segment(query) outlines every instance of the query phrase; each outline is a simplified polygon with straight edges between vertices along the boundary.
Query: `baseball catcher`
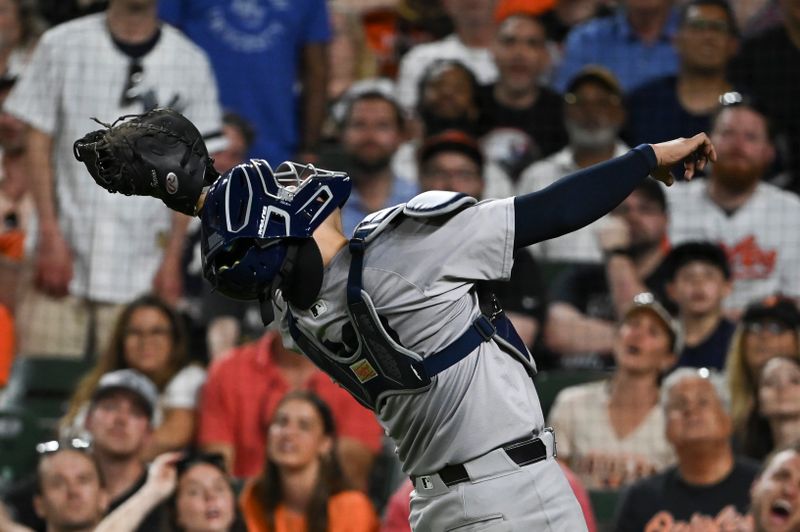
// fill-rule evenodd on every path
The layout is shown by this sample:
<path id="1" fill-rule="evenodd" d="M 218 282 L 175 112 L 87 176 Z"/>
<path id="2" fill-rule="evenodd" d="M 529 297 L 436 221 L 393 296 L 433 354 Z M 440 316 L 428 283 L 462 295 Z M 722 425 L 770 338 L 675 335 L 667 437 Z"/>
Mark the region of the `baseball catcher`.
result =
<path id="1" fill-rule="evenodd" d="M 201 217 L 204 276 L 221 292 L 235 298 L 261 301 L 266 321 L 273 306 L 285 332 L 302 352 L 365 406 L 374 410 L 396 443 L 399 458 L 414 483 L 410 517 L 413 530 L 437 532 L 464 527 L 483 530 L 572 531 L 586 530 L 579 507 L 555 459 L 555 435 L 546 428 L 533 381 L 536 363 L 499 307 L 477 298 L 475 285 L 478 281 L 509 278 L 514 250 L 578 229 L 612 210 L 649 174 L 670 183 L 669 167 L 683 160 L 687 179 L 717 156 L 706 134 L 653 145 L 640 145 L 617 159 L 580 171 L 539 192 L 511 198 L 479 202 L 462 194 L 433 191 L 366 217 L 350 239 L 341 230 L 340 208 L 349 197 L 351 182 L 347 174 L 286 162 L 274 169 L 265 160 L 251 160 L 218 177 L 196 128 L 177 112 L 163 109 L 118 121 L 75 142 L 75 154 L 100 186 L 117 193 L 156 196 L 172 209 Z"/>

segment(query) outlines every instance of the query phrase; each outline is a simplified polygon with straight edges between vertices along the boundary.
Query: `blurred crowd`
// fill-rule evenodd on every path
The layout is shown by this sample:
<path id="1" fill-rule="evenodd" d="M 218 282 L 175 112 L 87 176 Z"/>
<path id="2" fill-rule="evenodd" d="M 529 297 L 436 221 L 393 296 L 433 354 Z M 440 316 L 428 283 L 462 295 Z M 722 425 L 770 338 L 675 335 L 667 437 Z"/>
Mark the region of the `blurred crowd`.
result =
<path id="1" fill-rule="evenodd" d="M 543 409 L 558 441 L 558 456 L 592 531 L 800 531 L 800 97 L 800 0 L 0 0 L 0 440 L 17 425 L 3 421 L 31 414 L 23 381 L 59 381 L 52 368 L 70 363 L 84 374 L 57 403 L 57 418 L 34 442 L 10 436 L 31 457 L 28 468 L 0 456 L 0 531 L 407 531 L 411 488 L 376 417 L 261 322 L 258 305 L 227 299 L 203 281 L 198 220 L 170 212 L 158 200 L 106 194 L 73 157 L 74 140 L 123 116 L 171 106 L 196 123 L 221 173 L 252 157 L 277 165 L 287 159 L 350 173 L 354 188 L 341 216 L 348 234 L 369 213 L 403 202 L 426 190 L 450 190 L 485 200 L 538 192 L 569 174 L 624 154 L 630 147 L 708 132 L 719 159 L 689 182 L 677 166 L 671 188 L 648 178 L 608 216 L 570 234 L 519 251 L 509 280 L 484 283 L 481 298 L 495 294 L 536 358 Z M 35 361 L 40 375 L 22 374 Z"/>

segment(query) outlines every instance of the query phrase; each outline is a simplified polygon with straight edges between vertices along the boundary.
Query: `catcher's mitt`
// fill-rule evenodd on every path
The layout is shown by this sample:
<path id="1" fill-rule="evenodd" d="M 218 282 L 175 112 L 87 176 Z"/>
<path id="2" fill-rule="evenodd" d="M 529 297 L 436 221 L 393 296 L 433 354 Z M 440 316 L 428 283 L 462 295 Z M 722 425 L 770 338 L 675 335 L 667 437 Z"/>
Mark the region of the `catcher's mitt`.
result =
<path id="1" fill-rule="evenodd" d="M 213 159 L 209 156 L 201 134 L 189 120 L 172 109 L 161 108 L 139 115 L 122 116 L 111 125 L 100 123 L 106 128 L 89 133 L 74 143 L 74 156 L 85 164 L 95 181 L 102 187 L 113 193 L 118 192 L 126 195 L 149 196 L 159 198 L 171 209 L 190 215 L 195 215 L 195 207 L 204 187 L 211 184 L 220 175 L 213 169 Z"/>

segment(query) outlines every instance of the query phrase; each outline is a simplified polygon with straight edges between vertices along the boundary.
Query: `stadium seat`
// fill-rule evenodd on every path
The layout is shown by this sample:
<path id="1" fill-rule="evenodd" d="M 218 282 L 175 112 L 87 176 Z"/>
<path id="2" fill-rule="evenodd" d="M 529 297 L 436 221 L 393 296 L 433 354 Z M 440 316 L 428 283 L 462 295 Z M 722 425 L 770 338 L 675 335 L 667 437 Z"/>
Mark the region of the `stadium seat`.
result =
<path id="1" fill-rule="evenodd" d="M 28 357 L 18 357 L 14 364 L 8 388 L 5 390 L 1 407 L 22 410 L 34 417 L 42 431 L 53 431 L 59 418 L 65 413 L 67 403 L 81 377 L 90 369 L 91 365 L 88 361 L 58 358 Z"/>
<path id="2" fill-rule="evenodd" d="M 616 509 L 620 494 L 619 490 L 589 490 L 590 499 L 597 523 L 599 532 L 611 531 L 614 524 L 614 520 Z"/>
<path id="3" fill-rule="evenodd" d="M 15 409 L 0 409 L 0 492 L 23 475 L 31 471 L 35 467 L 36 461 L 35 447 L 43 438 L 35 418 L 29 414 Z"/>

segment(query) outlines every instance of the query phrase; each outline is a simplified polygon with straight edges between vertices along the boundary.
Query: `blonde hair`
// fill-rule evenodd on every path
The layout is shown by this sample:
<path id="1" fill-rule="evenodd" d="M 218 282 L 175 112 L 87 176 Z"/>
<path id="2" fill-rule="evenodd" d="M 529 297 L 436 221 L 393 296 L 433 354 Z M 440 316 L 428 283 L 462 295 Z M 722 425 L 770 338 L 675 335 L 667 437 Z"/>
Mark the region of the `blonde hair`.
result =
<path id="1" fill-rule="evenodd" d="M 744 344 L 744 340 L 746 333 L 742 324 L 737 327 L 730 344 L 726 359 L 725 372 L 730 393 L 731 405 L 731 415 L 735 431 L 741 431 L 745 426 L 753 407 L 754 397 L 757 392 L 757 382 L 747 362 Z"/>

